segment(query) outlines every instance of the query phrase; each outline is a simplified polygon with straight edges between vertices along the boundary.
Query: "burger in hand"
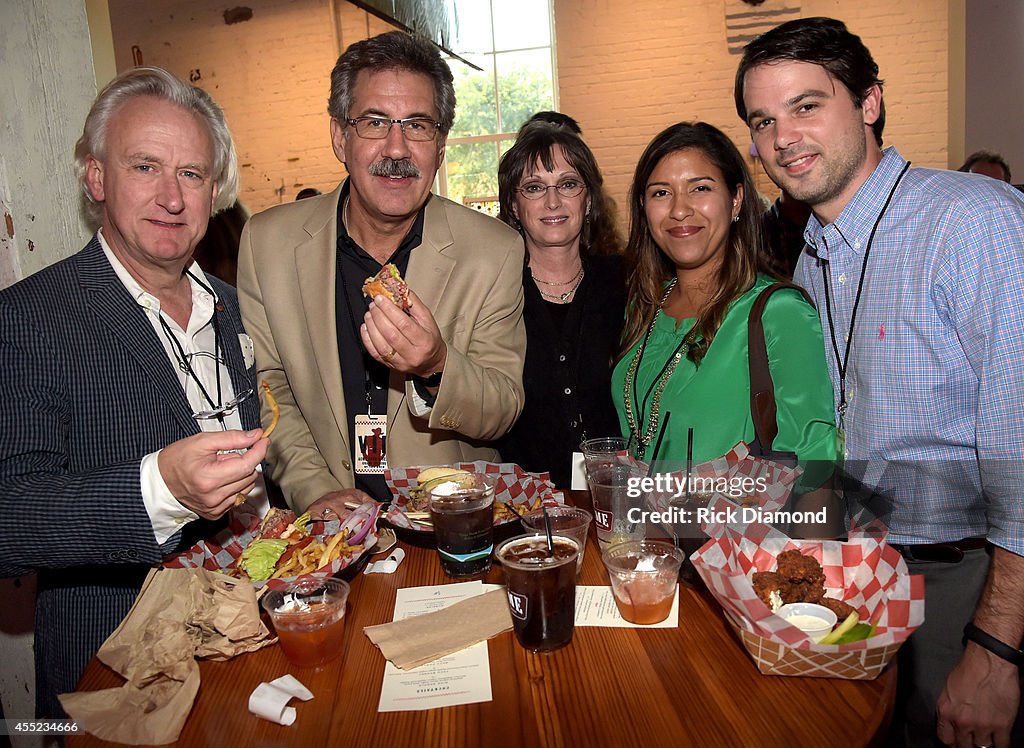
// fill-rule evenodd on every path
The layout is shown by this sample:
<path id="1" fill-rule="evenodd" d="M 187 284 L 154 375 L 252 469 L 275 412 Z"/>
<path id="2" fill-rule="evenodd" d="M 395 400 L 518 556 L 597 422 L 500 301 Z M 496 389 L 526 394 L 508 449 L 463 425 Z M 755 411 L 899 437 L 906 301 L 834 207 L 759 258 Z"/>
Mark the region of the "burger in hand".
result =
<path id="1" fill-rule="evenodd" d="M 412 307 L 409 298 L 409 287 L 402 277 L 397 267 L 390 262 L 382 267 L 376 275 L 366 279 L 362 287 L 363 294 L 371 299 L 379 295 L 389 299 L 405 312 Z"/>

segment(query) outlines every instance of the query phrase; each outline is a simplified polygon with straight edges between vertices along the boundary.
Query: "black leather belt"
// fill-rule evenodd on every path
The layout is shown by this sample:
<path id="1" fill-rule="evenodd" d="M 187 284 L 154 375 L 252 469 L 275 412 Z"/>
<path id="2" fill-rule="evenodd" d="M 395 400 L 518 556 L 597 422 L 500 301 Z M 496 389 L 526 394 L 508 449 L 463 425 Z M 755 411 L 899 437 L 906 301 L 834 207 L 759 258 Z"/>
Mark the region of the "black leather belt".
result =
<path id="1" fill-rule="evenodd" d="M 986 538 L 968 538 L 957 541 L 932 544 L 891 544 L 908 561 L 955 563 L 962 561 L 966 551 L 982 549 L 986 548 L 988 544 Z"/>

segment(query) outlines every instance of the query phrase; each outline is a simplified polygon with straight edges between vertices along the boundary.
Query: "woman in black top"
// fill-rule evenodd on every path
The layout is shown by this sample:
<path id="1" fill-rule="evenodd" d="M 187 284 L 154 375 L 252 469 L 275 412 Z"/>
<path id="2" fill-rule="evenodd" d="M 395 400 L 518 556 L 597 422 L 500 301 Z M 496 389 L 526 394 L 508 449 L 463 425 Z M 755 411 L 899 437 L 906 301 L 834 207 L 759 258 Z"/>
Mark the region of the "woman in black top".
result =
<path id="1" fill-rule="evenodd" d="M 534 472 L 548 471 L 557 487 L 570 486 L 572 455 L 585 438 L 619 435 L 620 429 L 610 392 L 611 361 L 621 332 L 625 301 L 625 283 L 620 241 L 609 209 L 611 204 L 603 190 L 603 179 L 593 155 L 582 139 L 568 128 L 546 122 L 530 122 L 520 132 L 515 144 L 503 155 L 499 167 L 500 218 L 523 234 L 527 251 L 524 284 L 527 348 L 524 373 L 526 400 L 521 418 L 498 445 L 503 459 Z"/>

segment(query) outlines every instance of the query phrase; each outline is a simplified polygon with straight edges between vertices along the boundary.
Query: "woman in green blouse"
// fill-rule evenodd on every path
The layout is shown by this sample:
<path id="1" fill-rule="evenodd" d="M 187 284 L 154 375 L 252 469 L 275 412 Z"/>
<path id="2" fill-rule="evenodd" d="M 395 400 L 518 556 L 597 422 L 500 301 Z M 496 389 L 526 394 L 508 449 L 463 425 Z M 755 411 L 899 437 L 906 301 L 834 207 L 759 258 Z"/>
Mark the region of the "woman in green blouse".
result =
<path id="1" fill-rule="evenodd" d="M 774 279 L 758 272 L 762 205 L 740 153 L 722 132 L 707 123 L 680 123 L 667 128 L 652 141 L 638 162 L 630 194 L 631 228 L 626 254 L 631 266 L 626 322 L 612 386 L 621 425 L 635 456 L 650 462 L 685 460 L 688 429 L 693 428 L 693 460 L 698 462 L 721 456 L 740 441 L 751 442 L 755 435 L 750 410 L 747 319 L 754 300 Z M 829 465 L 837 453 L 832 388 L 825 362 L 821 328 L 816 310 L 794 289 L 784 289 L 771 296 L 762 316 L 777 408 L 778 433 L 771 450 L 795 453 L 802 464 L 814 459 Z M 659 454 L 652 454 L 669 412 L 671 417 Z"/>

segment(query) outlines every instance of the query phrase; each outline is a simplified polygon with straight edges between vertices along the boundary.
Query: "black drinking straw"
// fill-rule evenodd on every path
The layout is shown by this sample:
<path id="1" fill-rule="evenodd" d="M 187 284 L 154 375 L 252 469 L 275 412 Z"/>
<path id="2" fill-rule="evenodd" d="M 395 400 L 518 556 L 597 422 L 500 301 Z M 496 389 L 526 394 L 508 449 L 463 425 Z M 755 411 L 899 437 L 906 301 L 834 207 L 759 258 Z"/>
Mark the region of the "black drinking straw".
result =
<path id="1" fill-rule="evenodd" d="M 547 543 L 548 557 L 551 558 L 554 556 L 554 548 L 553 537 L 550 518 L 546 506 L 542 504 L 542 509 L 544 521 L 544 525 L 547 538 Z"/>
<path id="2" fill-rule="evenodd" d="M 647 475 L 647 477 L 651 477 L 654 473 L 657 462 L 657 457 L 661 448 L 663 439 L 667 431 L 667 427 L 671 416 L 671 412 L 666 412 L 665 417 L 662 423 L 652 454 Z M 678 548 L 678 538 L 673 522 L 673 531 L 674 545 Z"/>
<path id="3" fill-rule="evenodd" d="M 691 477 L 693 453 L 693 428 L 689 426 L 687 433 L 686 483 L 686 496 L 688 504 L 691 497 Z"/>
<path id="4" fill-rule="evenodd" d="M 648 472 L 648 477 L 652 476 L 655 469 L 657 458 L 661 448 L 664 437 L 667 431 L 667 427 L 671 416 L 671 412 L 666 412 L 665 417 L 661 425 L 661 428 L 652 453 L 651 459 Z"/>

